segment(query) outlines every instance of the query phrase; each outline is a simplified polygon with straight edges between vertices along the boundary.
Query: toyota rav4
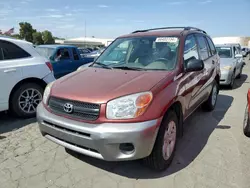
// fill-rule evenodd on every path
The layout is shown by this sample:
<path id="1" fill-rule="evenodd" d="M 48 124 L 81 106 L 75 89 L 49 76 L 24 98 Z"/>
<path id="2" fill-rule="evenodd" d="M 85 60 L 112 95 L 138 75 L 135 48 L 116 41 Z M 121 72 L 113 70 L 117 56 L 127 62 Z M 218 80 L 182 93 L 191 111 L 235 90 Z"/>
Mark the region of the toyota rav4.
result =
<path id="1" fill-rule="evenodd" d="M 46 87 L 43 98 L 43 102 L 39 104 L 37 111 L 37 117 L 42 135 L 54 142 L 76 152 L 107 161 L 117 161 L 143 159 L 151 167 L 156 170 L 164 170 L 169 166 L 174 156 L 177 139 L 182 136 L 183 128 L 183 121 L 201 105 L 206 111 L 212 111 L 215 107 L 219 90 L 220 73 L 219 58 L 215 47 L 210 37 L 201 29 L 190 27 L 165 27 L 138 31 L 119 37 L 90 65 L 59 79 Z"/>

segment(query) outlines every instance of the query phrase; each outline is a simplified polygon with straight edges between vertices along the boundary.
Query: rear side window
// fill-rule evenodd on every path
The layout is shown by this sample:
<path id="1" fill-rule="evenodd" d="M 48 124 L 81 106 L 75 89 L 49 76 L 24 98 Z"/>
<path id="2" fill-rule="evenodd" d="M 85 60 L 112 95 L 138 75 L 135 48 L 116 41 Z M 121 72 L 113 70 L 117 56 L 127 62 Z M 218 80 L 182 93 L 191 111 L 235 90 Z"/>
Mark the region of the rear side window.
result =
<path id="1" fill-rule="evenodd" d="M 209 56 L 208 48 L 205 38 L 201 35 L 197 35 L 197 37 L 199 48 L 200 56 L 202 60 L 204 60 L 208 58 Z"/>
<path id="2" fill-rule="evenodd" d="M 73 54 L 74 60 L 79 60 L 79 57 L 77 53 L 75 48 L 73 48 Z"/>
<path id="3" fill-rule="evenodd" d="M 196 40 L 194 36 L 195 35 L 191 35 L 187 36 L 187 37 L 185 41 L 184 52 L 184 59 L 185 63 L 191 59 L 199 59 L 198 51 L 197 46 Z"/>
<path id="4" fill-rule="evenodd" d="M 215 55 L 216 53 L 216 49 L 213 42 L 212 41 L 209 37 L 206 37 L 206 38 L 208 42 L 209 47 L 212 55 Z"/>
<path id="5" fill-rule="evenodd" d="M 31 55 L 29 54 L 21 48 L 14 44 L 6 41 L 0 41 L 1 51 L 0 53 L 2 54 L 2 60 L 6 60 L 17 59 L 30 57 Z M 1 54 L 0 56 L 0 61 L 1 59 Z"/>
<path id="6" fill-rule="evenodd" d="M 3 50 L 4 49 L 0 48 L 0 60 L 3 60 Z"/>

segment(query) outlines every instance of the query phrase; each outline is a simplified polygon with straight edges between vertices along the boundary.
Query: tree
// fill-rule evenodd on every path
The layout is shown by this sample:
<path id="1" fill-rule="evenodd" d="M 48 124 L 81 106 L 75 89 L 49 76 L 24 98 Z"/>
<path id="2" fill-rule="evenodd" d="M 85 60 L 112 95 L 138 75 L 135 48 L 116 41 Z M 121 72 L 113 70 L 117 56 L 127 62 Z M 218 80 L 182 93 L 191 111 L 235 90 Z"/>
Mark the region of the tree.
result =
<path id="1" fill-rule="evenodd" d="M 34 29 L 33 28 L 31 24 L 27 22 L 21 22 L 20 24 L 19 22 L 20 30 L 20 36 L 21 38 L 26 40 L 27 41 L 32 42 L 33 40 L 33 33 L 37 31 Z"/>
<path id="2" fill-rule="evenodd" d="M 21 38 L 19 34 L 14 34 L 10 36 L 17 39 L 21 39 Z"/>
<path id="3" fill-rule="evenodd" d="M 33 44 L 37 45 L 44 44 L 43 37 L 42 38 L 42 33 L 40 32 L 35 32 L 32 34 L 33 40 Z"/>
<path id="4" fill-rule="evenodd" d="M 42 32 L 42 38 L 44 42 L 44 44 L 54 44 L 55 42 L 54 38 L 53 37 L 51 32 L 47 30 L 46 30 Z"/>
<path id="5" fill-rule="evenodd" d="M 53 37 L 55 41 L 56 40 L 65 40 L 65 38 L 55 37 Z"/>

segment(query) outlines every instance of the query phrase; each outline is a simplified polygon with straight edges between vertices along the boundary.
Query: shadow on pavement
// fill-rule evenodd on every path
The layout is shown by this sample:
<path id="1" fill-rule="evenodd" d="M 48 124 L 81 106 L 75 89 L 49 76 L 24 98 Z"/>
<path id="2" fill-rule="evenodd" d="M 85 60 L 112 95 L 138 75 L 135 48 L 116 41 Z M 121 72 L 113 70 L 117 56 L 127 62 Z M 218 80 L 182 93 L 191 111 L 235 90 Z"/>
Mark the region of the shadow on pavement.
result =
<path id="1" fill-rule="evenodd" d="M 25 126 L 35 122 L 36 120 L 35 118 L 27 119 L 20 119 L 13 117 L 10 115 L 4 112 L 1 112 L 0 115 L 0 134 L 6 133 L 11 131 L 19 129 Z M 0 139 L 4 139 L 5 138 L 4 136 L 0 136 Z"/>
<path id="2" fill-rule="evenodd" d="M 243 74 L 240 76 L 242 77 L 237 79 L 236 77 L 233 89 L 237 89 L 241 87 L 244 83 L 248 83 L 250 82 L 246 81 L 248 77 L 248 75 L 244 74 Z M 220 86 L 222 90 L 233 90 L 229 88 L 230 87 L 224 86 Z"/>
<path id="3" fill-rule="evenodd" d="M 217 103 L 216 108 L 213 112 L 203 112 L 200 108 L 192 115 L 188 118 L 184 125 L 184 136 L 180 139 L 178 143 L 177 148 L 173 162 L 167 170 L 163 172 L 156 172 L 146 167 L 142 164 L 142 160 L 135 161 L 121 162 L 108 162 L 96 159 L 79 154 L 72 151 L 67 150 L 67 152 L 82 161 L 109 172 L 130 178 L 137 179 L 151 179 L 163 177 L 179 171 L 183 169 L 189 165 L 199 154 L 203 149 L 207 143 L 208 139 L 212 133 L 215 128 L 222 129 L 230 129 L 230 125 L 222 125 L 218 126 L 218 124 L 224 116 L 231 105 L 233 101 L 233 97 L 225 95 L 219 95 Z"/>

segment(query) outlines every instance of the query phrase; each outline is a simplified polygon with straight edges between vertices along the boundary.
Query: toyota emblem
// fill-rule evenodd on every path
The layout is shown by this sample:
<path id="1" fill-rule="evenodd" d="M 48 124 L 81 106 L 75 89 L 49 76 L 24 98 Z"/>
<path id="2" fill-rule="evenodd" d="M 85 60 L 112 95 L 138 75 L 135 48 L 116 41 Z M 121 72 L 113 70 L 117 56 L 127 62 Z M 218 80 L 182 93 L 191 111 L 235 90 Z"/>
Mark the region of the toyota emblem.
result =
<path id="1" fill-rule="evenodd" d="M 64 111 L 67 113 L 72 113 L 73 111 L 73 105 L 69 103 L 65 103 L 63 107 Z"/>

